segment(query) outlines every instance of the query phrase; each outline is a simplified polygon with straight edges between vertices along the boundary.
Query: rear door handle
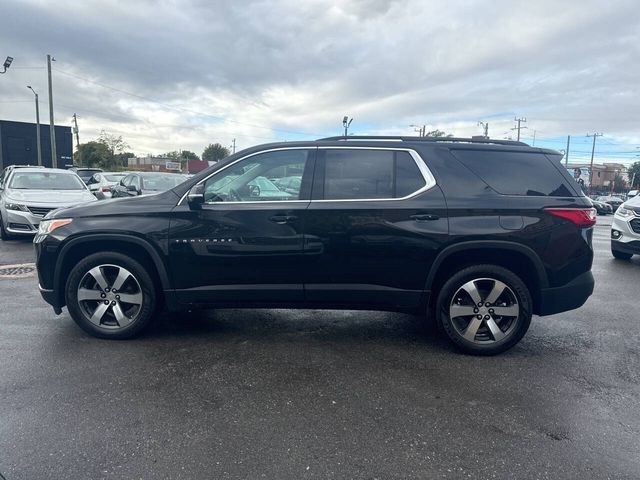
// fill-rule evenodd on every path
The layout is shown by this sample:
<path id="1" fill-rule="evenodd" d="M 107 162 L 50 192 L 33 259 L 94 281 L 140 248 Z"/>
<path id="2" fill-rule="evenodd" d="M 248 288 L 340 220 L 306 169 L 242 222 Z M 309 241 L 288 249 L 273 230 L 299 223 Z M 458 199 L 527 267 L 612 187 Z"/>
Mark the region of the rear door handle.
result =
<path id="1" fill-rule="evenodd" d="M 275 215 L 270 217 L 269 220 L 275 223 L 280 224 L 285 224 L 294 222 L 299 217 L 292 215 L 286 215 L 282 214 L 284 215 Z"/>
<path id="2" fill-rule="evenodd" d="M 438 220 L 439 216 L 432 214 L 414 214 L 416 215 L 411 215 L 410 218 L 416 221 L 427 221 Z"/>

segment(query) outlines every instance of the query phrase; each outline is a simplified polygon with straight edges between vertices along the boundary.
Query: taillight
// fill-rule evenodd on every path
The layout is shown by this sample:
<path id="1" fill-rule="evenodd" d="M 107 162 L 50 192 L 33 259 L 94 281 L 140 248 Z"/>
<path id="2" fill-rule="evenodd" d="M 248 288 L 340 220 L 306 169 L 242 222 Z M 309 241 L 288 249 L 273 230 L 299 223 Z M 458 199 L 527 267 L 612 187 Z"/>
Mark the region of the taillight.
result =
<path id="1" fill-rule="evenodd" d="M 596 208 L 546 208 L 544 211 L 558 217 L 565 218 L 581 228 L 594 226 L 596 222 Z"/>
<path id="2" fill-rule="evenodd" d="M 110 191 L 110 187 L 106 186 L 102 186 L 100 190 L 103 192 L 108 192 Z"/>

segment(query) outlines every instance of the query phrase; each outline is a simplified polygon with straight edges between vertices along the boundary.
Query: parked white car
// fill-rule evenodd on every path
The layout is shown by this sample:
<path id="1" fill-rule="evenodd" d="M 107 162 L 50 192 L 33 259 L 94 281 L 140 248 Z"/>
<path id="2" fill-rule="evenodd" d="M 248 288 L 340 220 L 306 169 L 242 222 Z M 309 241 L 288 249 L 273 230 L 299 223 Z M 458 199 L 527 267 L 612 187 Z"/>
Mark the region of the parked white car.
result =
<path id="1" fill-rule="evenodd" d="M 99 200 L 111 198 L 112 197 L 111 188 L 119 183 L 124 178 L 128 175 L 128 172 L 100 172 L 95 174 L 86 182 L 90 190 Z"/>
<path id="2" fill-rule="evenodd" d="M 77 174 L 68 170 L 33 167 L 23 168 L 17 168 L 7 167 L 0 177 L 0 236 L 3 241 L 15 235 L 34 235 L 38 230 L 39 223 L 46 214 L 55 209 L 72 206 L 97 200 Z"/>
<path id="3" fill-rule="evenodd" d="M 612 253 L 615 258 L 626 260 L 630 259 L 635 254 L 640 254 L 640 196 L 635 196 L 625 202 L 619 207 L 615 213 L 611 229 L 611 247 Z"/>

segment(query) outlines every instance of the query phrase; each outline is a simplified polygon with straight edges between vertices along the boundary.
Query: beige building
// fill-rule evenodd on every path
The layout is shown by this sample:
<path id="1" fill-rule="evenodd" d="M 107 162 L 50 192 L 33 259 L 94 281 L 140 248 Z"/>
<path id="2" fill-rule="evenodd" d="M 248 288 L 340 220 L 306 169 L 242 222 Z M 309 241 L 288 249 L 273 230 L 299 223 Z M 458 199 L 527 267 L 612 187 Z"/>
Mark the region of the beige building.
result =
<path id="1" fill-rule="evenodd" d="M 609 189 L 612 185 L 613 181 L 616 176 L 622 176 L 629 184 L 629 179 L 627 173 L 627 169 L 625 165 L 618 163 L 605 163 L 599 164 L 593 163 L 592 188 L 597 189 Z M 590 163 L 571 163 L 566 167 L 570 170 L 574 168 L 590 169 Z"/>

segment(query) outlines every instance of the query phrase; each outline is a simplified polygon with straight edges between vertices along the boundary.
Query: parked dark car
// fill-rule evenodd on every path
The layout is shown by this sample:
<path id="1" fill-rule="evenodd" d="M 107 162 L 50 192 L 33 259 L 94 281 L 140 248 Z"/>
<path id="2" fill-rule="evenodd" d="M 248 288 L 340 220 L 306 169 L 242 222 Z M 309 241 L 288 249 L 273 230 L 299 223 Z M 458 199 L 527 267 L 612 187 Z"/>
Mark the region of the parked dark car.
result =
<path id="1" fill-rule="evenodd" d="M 596 198 L 596 201 L 608 204 L 612 207 L 613 212 L 615 212 L 624 201 L 622 198 L 615 196 L 607 195 L 609 196 L 600 196 Z"/>
<path id="2" fill-rule="evenodd" d="M 179 185 L 189 178 L 185 175 L 172 173 L 158 172 L 133 172 L 121 179 L 120 182 L 110 187 L 111 195 L 112 198 L 126 197 L 156 194 L 173 188 Z"/>
<path id="3" fill-rule="evenodd" d="M 591 200 L 591 202 L 596 210 L 598 215 L 602 215 L 613 214 L 613 207 L 609 204 L 595 200 Z"/>
<path id="4" fill-rule="evenodd" d="M 533 314 L 549 315 L 581 307 L 594 290 L 592 234 L 596 211 L 561 164 L 559 152 L 510 141 L 417 137 L 335 137 L 316 141 L 267 144 L 239 152 L 159 195 L 105 202 L 53 212 L 41 224 L 35 242 L 41 294 L 57 314 L 66 305 L 72 318 L 88 333 L 103 338 L 132 338 L 148 326 L 162 303 L 172 310 L 197 307 L 260 307 L 378 309 L 432 316 L 458 348 L 472 354 L 495 354 L 513 347 L 527 331 Z M 298 191 L 264 191 L 256 180 L 264 178 L 275 185 L 293 172 L 302 172 Z"/>
<path id="5" fill-rule="evenodd" d="M 73 171 L 82 179 L 85 184 L 87 184 L 94 174 L 102 172 L 103 170 L 99 168 L 89 168 L 75 167 L 71 167 L 69 170 Z"/>

